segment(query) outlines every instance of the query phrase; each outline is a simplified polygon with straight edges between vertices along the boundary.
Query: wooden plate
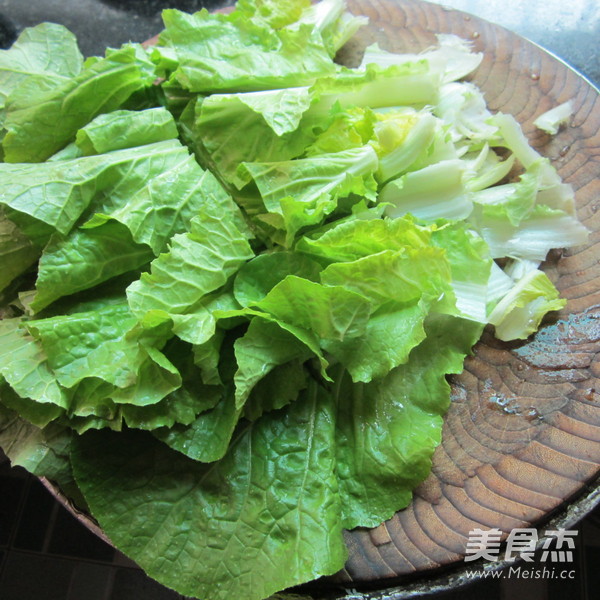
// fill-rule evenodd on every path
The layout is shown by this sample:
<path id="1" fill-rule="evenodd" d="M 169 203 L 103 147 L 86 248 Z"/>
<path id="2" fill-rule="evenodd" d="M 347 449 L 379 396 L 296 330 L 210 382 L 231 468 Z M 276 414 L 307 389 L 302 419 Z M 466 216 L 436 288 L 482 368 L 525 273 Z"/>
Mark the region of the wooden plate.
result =
<path id="1" fill-rule="evenodd" d="M 600 471 L 600 362 L 600 250 L 598 246 L 600 218 L 600 97 L 598 91 L 574 70 L 539 47 L 501 27 L 461 12 L 416 0 L 357 0 L 348 2 L 352 12 L 369 16 L 371 23 L 341 56 L 342 61 L 354 63 L 364 45 L 375 42 L 394 52 L 414 52 L 435 44 L 435 33 L 452 33 L 473 41 L 474 49 L 484 53 L 484 61 L 471 79 L 483 90 L 490 109 L 514 114 L 535 148 L 553 162 L 563 179 L 575 187 L 578 216 L 591 232 L 589 245 L 551 254 L 544 268 L 568 302 L 554 323 L 548 323 L 527 343 L 501 343 L 487 331 L 466 364 L 464 373 L 452 380 L 453 402 L 445 420 L 441 445 L 435 450 L 432 475 L 417 489 L 411 505 L 374 530 L 355 530 L 345 535 L 351 554 L 345 570 L 334 579 L 350 587 L 375 582 L 380 586 L 406 581 L 418 575 L 428 583 L 395 590 L 393 598 L 436 590 L 435 573 L 445 567 L 441 586 L 460 583 L 468 534 L 473 528 L 498 528 L 507 533 L 515 527 L 542 526 L 570 501 L 588 491 L 588 497 L 557 522 L 570 526 L 598 501 L 593 484 Z M 552 137 L 534 128 L 533 120 L 544 111 L 571 98 L 576 112 L 569 126 Z"/>
<path id="2" fill-rule="evenodd" d="M 600 266 L 599 262 L 600 196 L 600 96 L 592 85 L 565 64 L 532 43 L 500 27 L 461 12 L 415 0 L 349 0 L 351 12 L 368 16 L 371 22 L 339 56 L 342 63 L 356 64 L 365 45 L 375 42 L 395 52 L 413 52 L 436 44 L 435 33 L 452 33 L 473 41 L 474 49 L 484 53 L 484 60 L 472 79 L 484 91 L 489 108 L 514 114 L 535 148 L 551 159 L 564 180 L 576 188 L 578 216 L 591 231 L 589 246 L 552 254 L 544 268 L 569 303 L 555 322 L 549 323 L 528 343 L 501 344 L 488 331 L 465 364 L 465 372 L 452 380 L 453 402 L 445 421 L 442 444 L 435 451 L 432 474 L 416 491 L 411 505 L 374 530 L 358 529 L 345 534 L 351 555 L 344 570 L 336 576 L 319 582 L 320 589 L 335 586 L 388 588 L 386 592 L 370 592 L 369 598 L 401 598 L 453 587 L 467 581 L 463 573 L 468 531 L 498 527 L 507 534 L 513 527 L 546 526 L 553 516 L 555 526 L 572 526 L 600 497 L 594 483 L 600 471 L 600 363 Z M 576 112 L 569 126 L 552 138 L 532 127 L 535 116 L 571 98 Z"/>

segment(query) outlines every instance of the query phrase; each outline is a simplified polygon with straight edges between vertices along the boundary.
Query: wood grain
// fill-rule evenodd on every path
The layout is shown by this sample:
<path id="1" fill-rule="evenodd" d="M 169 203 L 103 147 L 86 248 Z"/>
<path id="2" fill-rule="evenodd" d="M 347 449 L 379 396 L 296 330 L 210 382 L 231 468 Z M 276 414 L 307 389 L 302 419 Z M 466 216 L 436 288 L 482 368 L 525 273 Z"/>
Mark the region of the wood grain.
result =
<path id="1" fill-rule="evenodd" d="M 375 42 L 394 52 L 414 52 L 435 44 L 435 33 L 454 33 L 473 42 L 475 50 L 484 52 L 484 60 L 472 79 L 484 92 L 489 108 L 513 114 L 522 125 L 533 146 L 552 160 L 562 177 L 575 187 L 578 216 L 591 232 L 589 246 L 554 253 L 543 266 L 569 304 L 557 317 L 526 343 L 504 344 L 486 333 L 465 365 L 465 372 L 452 380 L 453 401 L 445 421 L 441 445 L 436 449 L 431 476 L 416 490 L 412 504 L 375 530 L 356 530 L 345 534 L 351 553 L 345 570 L 332 580 L 349 584 L 402 581 L 412 575 L 432 575 L 442 567 L 462 568 L 469 531 L 477 527 L 484 529 L 498 527 L 507 534 L 512 528 L 544 524 L 553 512 L 580 493 L 600 473 L 600 362 L 600 270 L 599 259 L 600 153 L 600 104 L 598 91 L 566 65 L 533 44 L 500 27 L 460 12 L 414 0 L 349 1 L 352 12 L 369 16 L 371 23 L 339 58 L 355 65 L 364 45 Z M 576 112 L 570 125 L 553 138 L 535 129 L 532 121 L 544 111 L 571 98 Z"/>
<path id="2" fill-rule="evenodd" d="M 370 24 L 338 57 L 344 64 L 357 65 L 365 45 L 375 42 L 394 52 L 414 52 L 436 44 L 435 33 L 454 33 L 473 42 L 474 49 L 485 53 L 483 62 L 472 79 L 484 92 L 489 108 L 513 114 L 522 125 L 533 146 L 552 160 L 564 180 L 575 186 L 578 216 L 591 231 L 589 246 L 552 253 L 544 268 L 568 302 L 567 307 L 528 342 L 504 344 L 487 332 L 466 363 L 464 373 L 452 379 L 453 402 L 445 420 L 441 445 L 436 449 L 431 476 L 415 491 L 413 504 L 373 530 L 359 529 L 345 534 L 351 557 L 340 574 L 319 582 L 320 587 L 341 584 L 352 587 L 368 584 L 382 587 L 413 580 L 417 575 L 427 579 L 425 585 L 410 583 L 385 594 L 371 593 L 372 598 L 401 598 L 451 588 L 466 580 L 461 574 L 469 530 L 498 527 L 507 534 L 513 527 L 544 526 L 557 510 L 586 490 L 589 497 L 557 524 L 569 527 L 600 499 L 594 483 L 600 472 L 600 273 L 600 167 L 600 101 L 598 91 L 575 72 L 537 46 L 500 27 L 461 12 L 414 0 L 349 0 L 349 6 L 353 13 L 369 16 Z M 576 112 L 570 125 L 553 138 L 535 129 L 532 121 L 545 110 L 571 99 Z M 102 535 L 87 516 L 78 516 Z"/>

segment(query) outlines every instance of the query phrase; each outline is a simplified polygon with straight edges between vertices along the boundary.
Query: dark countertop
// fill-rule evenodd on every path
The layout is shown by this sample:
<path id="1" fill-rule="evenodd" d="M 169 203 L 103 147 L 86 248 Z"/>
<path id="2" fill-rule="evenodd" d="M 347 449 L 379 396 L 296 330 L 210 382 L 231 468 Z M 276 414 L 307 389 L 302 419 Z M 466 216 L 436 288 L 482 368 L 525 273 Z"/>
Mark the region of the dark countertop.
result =
<path id="1" fill-rule="evenodd" d="M 20 469 L 11 469 L 0 453 L 0 599 L 5 600 L 174 600 L 183 598 L 150 580 L 125 558 L 96 538 L 57 504 L 40 483 Z M 193 12 L 201 7 L 216 8 L 232 3 L 223 0 L 0 0 L 0 47 L 8 47 L 23 28 L 45 21 L 61 22 L 77 35 L 84 55 L 102 54 L 106 46 L 116 46 L 128 41 L 144 41 L 161 30 L 161 8 L 174 7 Z M 600 4 L 595 0 L 461 0 L 446 0 L 437 3 L 473 14 L 508 28 L 549 50 L 587 77 L 595 86 L 600 86 Z M 575 566 L 578 578 L 570 582 L 553 582 L 520 580 L 482 581 L 464 590 L 436 595 L 437 600 L 511 599 L 526 596 L 533 600 L 592 599 L 600 583 L 600 573 L 597 566 L 600 555 L 600 513 L 598 509 L 580 524 Z"/>

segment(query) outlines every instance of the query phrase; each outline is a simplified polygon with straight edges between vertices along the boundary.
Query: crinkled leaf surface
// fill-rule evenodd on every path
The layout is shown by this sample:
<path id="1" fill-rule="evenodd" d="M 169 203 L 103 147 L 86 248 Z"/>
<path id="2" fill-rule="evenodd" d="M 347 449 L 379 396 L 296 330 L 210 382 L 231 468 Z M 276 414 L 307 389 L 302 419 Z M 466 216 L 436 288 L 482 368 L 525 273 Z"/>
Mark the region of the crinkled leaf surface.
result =
<path id="1" fill-rule="evenodd" d="M 162 13 L 166 28 L 160 38 L 160 44 L 166 46 L 167 61 L 175 64 L 174 78 L 185 88 L 194 92 L 249 91 L 299 86 L 312 83 L 316 77 L 333 73 L 336 67 L 325 49 L 321 36 L 309 25 L 295 29 L 283 29 L 276 31 L 262 24 L 245 20 L 241 13 L 233 13 L 229 15 L 213 14 L 203 11 L 190 15 L 177 10 L 167 10 Z M 164 53 L 159 46 L 155 52 L 158 62 L 162 62 Z"/>
<path id="2" fill-rule="evenodd" d="M 132 557 L 153 577 L 187 595 L 219 599 L 259 600 L 279 590 L 324 574 L 332 574 L 344 565 L 346 553 L 341 534 L 340 500 L 335 472 L 333 413 L 330 400 L 313 385 L 303 398 L 283 409 L 283 413 L 270 413 L 239 431 L 225 457 L 218 462 L 205 465 L 175 453 L 162 443 L 132 431 L 117 434 L 91 432 L 78 439 L 72 458 L 77 483 L 83 490 L 92 512 L 116 546 Z"/>
<path id="3" fill-rule="evenodd" d="M 253 253 L 247 241 L 228 216 L 213 211 L 204 213 L 191 220 L 191 233 L 172 236 L 170 251 L 162 255 L 152 263 L 151 273 L 142 275 L 141 279 L 128 287 L 128 299 L 134 314 L 141 315 L 150 310 L 162 310 L 169 314 L 182 314 L 191 312 L 195 304 L 208 294 L 222 287 L 244 262 L 252 257 Z"/>
<path id="4" fill-rule="evenodd" d="M 308 371 L 298 359 L 288 363 L 277 366 L 256 384 L 249 396 L 244 407 L 243 416 L 253 421 L 257 419 L 263 414 L 269 411 L 279 409 L 297 399 L 301 391 L 308 387 Z"/>
<path id="5" fill-rule="evenodd" d="M 416 249 L 408 248 L 398 251 L 388 250 L 349 262 L 337 263 L 328 266 L 321 274 L 321 281 L 328 286 L 338 286 L 362 295 L 376 306 L 388 301 L 407 302 L 418 300 L 424 295 L 434 299 L 441 299 L 440 304 L 446 304 L 451 311 L 453 306 L 452 297 L 446 303 L 443 294 L 451 296 L 452 292 L 450 284 L 451 278 L 450 268 L 444 251 L 440 248 L 426 248 Z"/>
<path id="6" fill-rule="evenodd" d="M 321 198 L 328 195 L 333 198 L 345 197 L 354 192 L 374 200 L 376 187 L 372 174 L 377 168 L 377 157 L 375 151 L 369 146 L 365 146 L 311 158 L 269 163 L 244 163 L 244 167 L 256 183 L 266 208 L 270 212 L 282 213 L 281 200 L 292 198 L 310 208 Z"/>
<path id="7" fill-rule="evenodd" d="M 264 312 L 251 309 L 245 309 L 238 311 L 243 315 L 257 319 L 264 319 L 274 323 L 283 330 L 289 333 L 298 341 L 308 348 L 320 363 L 321 375 L 325 380 L 330 380 L 326 373 L 326 369 L 329 364 L 320 346 L 319 336 L 313 331 L 309 329 L 310 323 L 306 321 L 305 326 L 294 324 L 286 319 L 290 318 L 285 316 L 291 306 L 282 305 L 278 308 L 282 308 L 282 318 L 268 312 Z M 363 321 L 364 313 L 355 315 L 358 319 L 352 324 L 363 328 Z M 331 316 L 331 315 L 323 317 L 326 322 Z M 345 318 L 349 316 L 347 312 Z"/>
<path id="8" fill-rule="evenodd" d="M 40 343 L 28 334 L 21 319 L 1 319 L 0 324 L 0 372 L 6 381 L 20 396 L 34 400 L 41 403 L 50 403 L 63 408 L 68 408 L 68 400 L 67 396 L 56 380 L 48 365 L 47 357 Z"/>
<path id="9" fill-rule="evenodd" d="M 214 94 L 198 101 L 194 126 L 194 137 L 197 145 L 204 148 L 218 171 L 224 179 L 240 188 L 249 181 L 249 177 L 237 172 L 241 162 L 256 161 L 264 162 L 288 160 L 300 155 L 314 137 L 308 129 L 298 126 L 303 115 L 310 105 L 311 97 L 307 88 L 291 88 L 280 90 L 231 94 Z"/>
<path id="10" fill-rule="evenodd" d="M 236 9 L 247 18 L 260 23 L 264 23 L 276 29 L 292 24 L 300 19 L 305 11 L 310 5 L 309 0 L 241 0 L 236 5 Z"/>
<path id="11" fill-rule="evenodd" d="M 240 317 L 245 318 L 245 315 L 236 314 L 240 307 L 227 287 L 206 295 L 195 305 L 191 311 L 184 314 L 173 314 L 167 315 L 173 323 L 173 333 L 183 340 L 197 346 L 210 342 L 217 333 L 216 327 L 220 318 L 224 319 Z M 159 312 L 166 315 L 163 310 Z"/>
<path id="12" fill-rule="evenodd" d="M 67 236 L 54 235 L 45 249 L 39 267 L 36 297 L 32 305 L 34 310 L 38 310 L 60 297 L 90 288 L 110 278 L 144 266 L 163 250 L 173 235 L 189 230 L 192 220 L 209 199 L 220 193 L 213 175 L 204 171 L 177 141 L 164 142 L 73 161 L 73 168 L 94 158 L 106 162 L 106 171 L 95 180 L 94 205 L 100 212 Z M 111 182 L 98 192 L 107 176 Z"/>
<path id="13" fill-rule="evenodd" d="M 462 372 L 464 359 L 481 334 L 483 325 L 443 315 L 429 320 L 426 329 L 427 337 L 412 351 L 409 361 L 393 370 L 384 378 L 370 383 L 350 385 L 349 378 L 338 380 L 338 408 L 336 436 L 337 469 L 342 497 L 344 527 L 376 526 L 409 503 L 415 486 L 427 476 L 431 467 L 431 456 L 441 437 L 442 417 L 448 407 L 450 390 L 444 374 Z"/>
<path id="14" fill-rule="evenodd" d="M 48 225 L 64 235 L 68 233 L 93 200 L 103 200 L 105 204 L 120 204 L 135 191 L 143 187 L 152 176 L 152 172 L 165 167 L 165 162 L 174 159 L 181 161 L 187 152 L 178 141 L 172 140 L 136 149 L 128 149 L 103 155 L 48 162 L 43 164 L 16 164 L 0 163 L 0 187 L 3 205 Z"/>
<path id="15" fill-rule="evenodd" d="M 187 426 L 179 425 L 169 428 L 159 429 L 153 432 L 155 437 L 174 449 L 193 460 L 208 463 L 219 460 L 226 454 L 241 414 L 241 409 L 237 408 L 233 394 L 226 391 L 222 391 L 215 406 L 199 415 L 194 421 Z"/>
<path id="16" fill-rule="evenodd" d="M 303 237 L 296 246 L 297 250 L 313 255 L 331 262 L 342 262 L 351 261 L 388 250 L 401 250 L 407 248 L 423 248 L 430 245 L 431 231 L 427 228 L 421 227 L 415 224 L 413 219 L 408 217 L 389 219 L 353 220 L 336 225 L 315 239 L 308 237 Z"/>
<path id="17" fill-rule="evenodd" d="M 154 255 L 149 247 L 134 242 L 129 231 L 119 222 L 112 222 L 92 230 L 77 229 L 66 238 L 56 233 L 49 241 L 40 260 L 35 295 L 31 305 L 32 310 L 36 312 L 62 297 L 92 288 L 111 278 L 137 269 L 147 264 L 153 259 Z"/>
<path id="18" fill-rule="evenodd" d="M 291 334 L 279 327 L 276 323 L 260 319 L 254 319 L 250 324 L 247 331 L 235 344 L 235 352 L 238 369 L 234 377 L 236 402 L 236 407 L 241 409 L 254 386 L 272 370 L 277 366 L 296 360 L 304 361 L 310 358 L 311 354 L 307 347 Z"/>
<path id="19" fill-rule="evenodd" d="M 12 109 L 9 103 L 5 123 L 7 132 L 2 143 L 6 162 L 42 162 L 73 140 L 78 129 L 86 124 L 99 114 L 119 108 L 135 91 L 152 84 L 154 79 L 154 70 L 140 46 L 129 45 L 108 53 L 106 58 L 91 63 L 78 74 L 40 96 L 33 105 Z"/>
<path id="20" fill-rule="evenodd" d="M 98 227 L 110 220 L 118 221 L 129 229 L 136 243 L 150 246 L 155 255 L 165 251 L 172 236 L 191 230 L 191 220 L 200 213 L 206 203 L 215 193 L 215 189 L 219 184 L 210 172 L 202 170 L 194 158 L 183 152 L 174 161 L 165 161 L 162 167 L 150 172 L 146 185 L 133 193 L 126 203 L 116 207 L 108 214 L 97 214 L 83 226 L 84 230 Z"/>
<path id="21" fill-rule="evenodd" d="M 538 269 L 534 269 L 525 274 L 508 292 L 497 304 L 489 316 L 489 322 L 496 326 L 496 336 L 500 339 L 506 341 L 517 339 L 525 339 L 536 330 L 547 312 L 563 308 L 566 304 L 566 300 L 561 298 L 558 291 L 546 274 Z"/>
<path id="22" fill-rule="evenodd" d="M 194 357 L 188 345 L 174 338 L 164 347 L 163 352 L 172 363 L 181 376 L 181 386 L 174 390 L 157 403 L 140 407 L 132 404 L 121 405 L 121 411 L 126 422 L 131 427 L 148 430 L 156 430 L 160 428 L 164 431 L 175 426 L 175 430 L 179 432 L 183 428 L 175 425 L 189 426 L 194 422 L 199 414 L 212 409 L 218 403 L 222 396 L 222 391 L 217 385 L 206 385 L 202 380 L 201 371 L 194 363 Z M 175 434 L 174 439 L 179 438 Z"/>
<path id="23" fill-rule="evenodd" d="M 363 333 L 371 311 L 371 304 L 363 296 L 339 286 L 324 286 L 290 274 L 272 289 L 263 300 L 256 304 L 257 307 L 271 314 L 279 320 L 316 333 L 319 338 L 342 340 L 346 337 L 355 337 Z"/>
<path id="24" fill-rule="evenodd" d="M 199 385 L 189 390 L 183 387 L 174 390 L 154 405 L 139 406 L 132 404 L 121 404 L 120 409 L 124 419 L 129 427 L 145 430 L 154 431 L 164 428 L 172 428 L 176 429 L 180 426 L 188 426 L 194 422 L 198 414 L 215 404 L 219 399 L 218 391 L 207 386 Z M 154 384 L 151 380 L 150 385 Z"/>
<path id="25" fill-rule="evenodd" d="M 2 205 L 29 216 L 50 226 L 63 234 L 68 233 L 78 219 L 91 202 L 97 190 L 97 180 L 107 168 L 106 159 L 102 160 L 94 157 L 75 161 L 48 162 L 42 165 L 0 163 L 0 184 L 2 192 L 1 199 Z"/>
<path id="26" fill-rule="evenodd" d="M 37 427 L 20 418 L 17 413 L 3 407 L 0 398 L 0 446 L 11 462 L 11 466 L 20 466 L 39 477 L 44 477 L 60 486 L 61 490 L 81 509 L 85 508 L 86 504 L 74 480 L 70 459 L 70 451 L 73 434 L 68 428 L 55 424 L 42 428 Z"/>
<path id="27" fill-rule="evenodd" d="M 324 345 L 325 349 L 344 365 L 351 375 L 354 382 L 366 382 L 385 376 L 393 368 L 406 362 L 412 349 L 425 338 L 423 323 L 429 310 L 429 303 L 416 301 L 411 303 L 390 302 L 373 314 L 369 320 L 363 336 L 342 341 L 329 341 Z"/>
<path id="28" fill-rule="evenodd" d="M 86 377 L 97 377 L 120 387 L 126 387 L 135 381 L 128 367 L 132 358 L 123 353 L 106 362 L 96 360 L 94 354 L 103 344 L 120 340 L 136 324 L 136 320 L 131 314 L 126 303 L 89 312 L 30 321 L 26 323 L 27 330 L 40 341 L 48 356 L 49 364 L 58 382 L 65 387 L 72 387 Z"/>
<path id="29" fill-rule="evenodd" d="M 77 76 L 83 67 L 83 58 L 78 48 L 75 36 L 62 25 L 51 23 L 43 23 L 33 27 L 25 29 L 9 50 L 0 50 L 0 125 L 4 119 L 4 110 L 10 94 L 26 83 L 29 90 L 36 88 L 37 94 L 30 94 L 27 98 L 27 103 L 35 103 L 39 94 L 65 83 L 69 78 Z M 21 102 L 25 97 L 21 93 Z"/>
<path id="30" fill-rule="evenodd" d="M 93 311 L 30 321 L 26 324 L 28 329 L 41 343 L 48 357 L 48 362 L 58 382 L 66 388 L 71 388 L 87 378 L 99 379 L 117 388 L 111 391 L 110 398 L 117 403 L 129 403 L 143 406 L 156 403 L 181 385 L 181 379 L 177 370 L 154 346 L 163 344 L 170 335 L 159 327 L 145 331 L 139 327 L 134 330 L 137 320 L 131 313 L 127 304 L 112 305 Z"/>
<path id="31" fill-rule="evenodd" d="M 61 418 L 65 413 L 65 408 L 53 403 L 39 402 L 30 398 L 20 396 L 5 380 L 0 386 L 0 404 L 16 413 L 30 424 L 42 428 L 54 421 Z M 70 404 L 72 404 L 72 399 L 67 398 Z"/>
<path id="32" fill-rule="evenodd" d="M 238 272 L 234 281 L 234 292 L 236 300 L 244 307 L 260 301 L 268 294 L 271 289 L 288 275 L 295 275 L 313 281 L 318 281 L 320 272 L 322 268 L 320 264 L 306 255 L 294 252 L 280 251 L 281 252 L 264 253 L 256 257 L 242 266 Z"/>
<path id="33" fill-rule="evenodd" d="M 100 154 L 111 151 L 150 144 L 170 139 L 175 139 L 178 135 L 176 124 L 171 114 L 164 108 L 153 108 L 140 111 L 118 110 L 98 116 L 90 123 L 78 131 L 76 137 L 76 144 L 85 155 Z"/>
<path id="34" fill-rule="evenodd" d="M 2 268 L 0 271 L 0 292 L 10 284 L 16 277 L 24 272 L 35 263 L 39 256 L 39 250 L 36 246 L 22 231 L 15 223 L 6 217 L 4 211 L 0 211 L 0 260 L 2 263 Z"/>

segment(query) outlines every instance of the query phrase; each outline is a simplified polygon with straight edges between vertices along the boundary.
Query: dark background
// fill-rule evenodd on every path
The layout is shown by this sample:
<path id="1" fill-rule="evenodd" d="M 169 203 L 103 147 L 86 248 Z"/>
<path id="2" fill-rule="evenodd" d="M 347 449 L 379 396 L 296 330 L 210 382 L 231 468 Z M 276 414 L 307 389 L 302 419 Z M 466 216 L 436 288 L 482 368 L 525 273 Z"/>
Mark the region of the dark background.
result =
<path id="1" fill-rule="evenodd" d="M 94 536 L 59 505 L 38 481 L 19 468 L 13 470 L 0 452 L 0 600 L 175 600 L 183 598 L 149 579 L 130 561 Z M 161 31 L 161 8 L 173 7 L 192 12 L 202 7 L 215 8 L 227 5 L 229 1 L 187 0 L 0 0 L 0 47 L 7 48 L 23 28 L 45 21 L 62 23 L 77 34 L 83 55 L 103 54 L 105 46 L 117 46 L 128 41 L 143 41 Z M 596 85 L 600 85 L 600 3 L 596 0 L 468 0 L 444 0 L 441 4 L 472 13 L 506 27 L 546 48 L 581 72 Z M 460 591 L 435 595 L 437 600 L 511 600 L 516 597 L 534 600 L 591 600 L 597 598 L 600 587 L 600 508 L 577 526 L 579 531 L 573 566 L 577 579 L 568 581 L 516 580 L 488 580 L 474 584 Z"/>

